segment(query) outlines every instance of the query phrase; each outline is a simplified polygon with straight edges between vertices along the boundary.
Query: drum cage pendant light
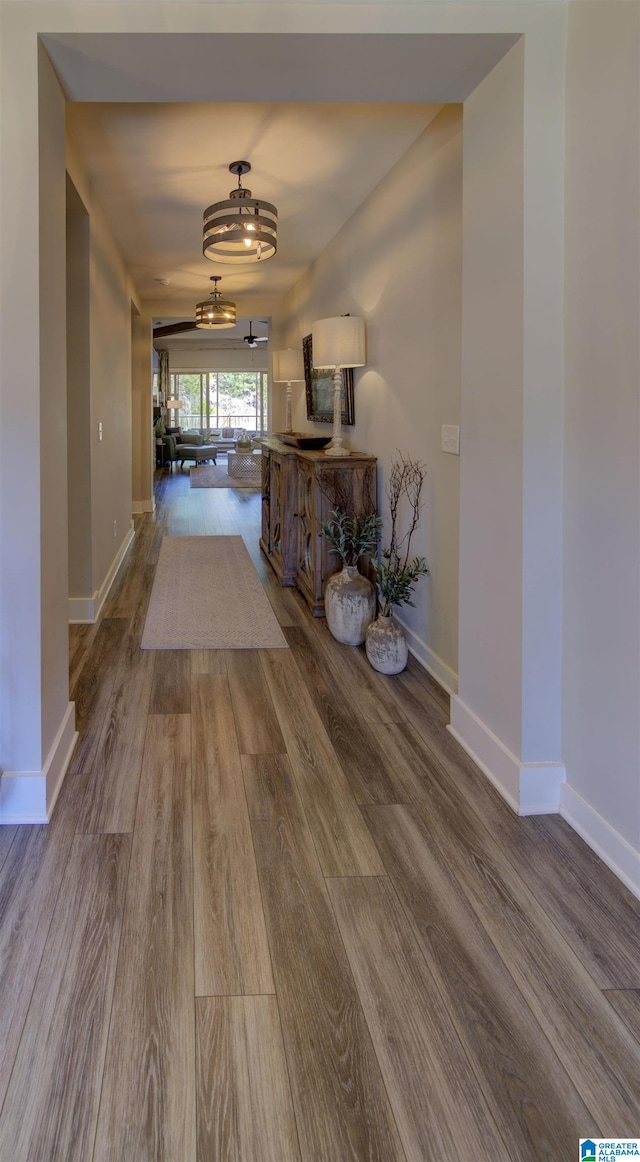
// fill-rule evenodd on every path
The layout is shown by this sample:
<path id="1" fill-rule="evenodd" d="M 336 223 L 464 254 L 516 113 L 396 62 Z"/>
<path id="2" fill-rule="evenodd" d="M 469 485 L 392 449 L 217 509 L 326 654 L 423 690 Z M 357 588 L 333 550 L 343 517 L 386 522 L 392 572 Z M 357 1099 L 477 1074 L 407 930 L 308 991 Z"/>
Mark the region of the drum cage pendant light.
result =
<path id="1" fill-rule="evenodd" d="M 214 282 L 214 289 L 209 298 L 197 304 L 195 310 L 195 317 L 196 327 L 202 329 L 218 329 L 231 327 L 236 324 L 236 304 L 223 298 L 221 293 L 217 288 L 217 284 L 220 280 L 220 276 L 212 276 L 210 281 Z"/>
<path id="2" fill-rule="evenodd" d="M 252 198 L 251 190 L 243 188 L 241 182 L 242 176 L 251 171 L 251 164 L 245 161 L 238 161 L 229 165 L 229 171 L 238 176 L 238 188 L 231 191 L 228 199 L 212 204 L 203 213 L 203 255 L 214 261 L 224 263 L 244 263 L 268 259 L 277 252 L 277 210 L 275 206 L 265 201 Z"/>

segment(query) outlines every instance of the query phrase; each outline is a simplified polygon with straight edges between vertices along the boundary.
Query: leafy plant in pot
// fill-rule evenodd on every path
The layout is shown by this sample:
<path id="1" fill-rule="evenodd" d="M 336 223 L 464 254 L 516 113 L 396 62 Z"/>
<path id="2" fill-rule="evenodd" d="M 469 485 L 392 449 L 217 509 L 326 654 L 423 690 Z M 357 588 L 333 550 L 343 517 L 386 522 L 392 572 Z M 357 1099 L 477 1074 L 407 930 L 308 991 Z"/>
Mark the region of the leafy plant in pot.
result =
<path id="1" fill-rule="evenodd" d="M 380 521 L 376 514 L 349 515 L 344 510 L 336 508 L 330 514 L 329 520 L 321 526 L 320 533 L 329 543 L 333 551 L 342 561 L 343 569 L 328 579 L 324 598 L 327 623 L 333 636 L 342 644 L 359 645 L 364 642 L 367 627 L 375 616 L 375 588 L 372 582 L 358 571 L 358 561 L 363 555 L 373 553 L 377 545 L 380 533 Z"/>
<path id="2" fill-rule="evenodd" d="M 412 599 L 415 583 L 429 572 L 425 557 L 411 556 L 411 541 L 420 521 L 421 497 L 426 471 L 420 462 L 401 455 L 392 465 L 386 493 L 389 505 L 391 533 L 389 546 L 374 558 L 374 564 L 379 611 L 377 619 L 370 624 L 366 633 L 366 654 L 374 669 L 386 674 L 397 674 L 405 668 L 408 660 L 408 647 L 402 627 L 393 619 L 394 607 L 405 604 L 415 608 L 415 603 Z M 398 529 L 402 508 L 409 510 L 408 530 L 402 537 Z"/>

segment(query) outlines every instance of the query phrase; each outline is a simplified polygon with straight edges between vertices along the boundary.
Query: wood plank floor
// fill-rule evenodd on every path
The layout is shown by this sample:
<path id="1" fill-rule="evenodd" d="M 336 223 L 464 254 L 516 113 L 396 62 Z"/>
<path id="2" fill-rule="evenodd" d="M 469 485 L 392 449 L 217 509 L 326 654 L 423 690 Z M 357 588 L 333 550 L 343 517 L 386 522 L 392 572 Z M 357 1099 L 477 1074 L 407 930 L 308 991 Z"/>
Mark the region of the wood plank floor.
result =
<path id="1" fill-rule="evenodd" d="M 96 626 L 71 626 L 70 679 L 80 736 L 51 825 L 0 830 L 0 1162 L 378 1162 L 575 1161 L 579 1137 L 640 1136 L 640 905 L 560 818 L 517 819 L 448 732 L 446 695 L 412 659 L 405 674 L 389 679 L 372 671 L 362 650 L 338 645 L 293 589 L 282 589 L 259 551 L 260 497 L 222 489 L 190 491 L 188 473 L 157 473 L 155 514 L 136 518 L 136 535 Z M 144 618 L 161 541 L 163 535 L 242 534 L 289 644 L 289 651 L 139 651 Z"/>

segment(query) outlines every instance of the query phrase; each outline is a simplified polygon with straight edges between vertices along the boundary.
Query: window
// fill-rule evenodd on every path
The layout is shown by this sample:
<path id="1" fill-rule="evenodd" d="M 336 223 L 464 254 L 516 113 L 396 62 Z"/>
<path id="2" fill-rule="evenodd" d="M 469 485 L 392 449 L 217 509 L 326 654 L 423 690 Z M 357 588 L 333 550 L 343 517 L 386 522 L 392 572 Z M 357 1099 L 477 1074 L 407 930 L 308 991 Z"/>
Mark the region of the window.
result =
<path id="1" fill-rule="evenodd" d="M 171 372 L 170 383 L 172 394 L 181 400 L 180 425 L 183 429 L 194 428 L 204 430 L 226 427 L 237 427 L 263 435 L 267 433 L 268 375 L 263 371 L 219 371 L 185 372 Z"/>

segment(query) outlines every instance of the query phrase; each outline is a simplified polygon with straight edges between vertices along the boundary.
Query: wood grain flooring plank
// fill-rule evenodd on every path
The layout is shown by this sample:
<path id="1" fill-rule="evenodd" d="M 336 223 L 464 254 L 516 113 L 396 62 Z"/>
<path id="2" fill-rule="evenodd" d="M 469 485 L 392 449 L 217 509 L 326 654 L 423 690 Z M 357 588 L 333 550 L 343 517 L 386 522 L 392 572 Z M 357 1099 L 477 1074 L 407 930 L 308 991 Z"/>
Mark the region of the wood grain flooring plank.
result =
<path id="1" fill-rule="evenodd" d="M 578 1136 L 599 1136 L 599 1128 L 578 1094 L 454 877 L 436 846 L 428 846 L 408 810 L 390 807 L 364 809 L 367 821 L 438 988 L 511 1158 L 523 1162 L 571 1158 Z"/>
<path id="2" fill-rule="evenodd" d="M 530 885 L 538 898 L 601 988 L 640 989 L 640 902 L 561 816 L 538 816 L 525 820 L 526 826 L 517 830 L 517 843 L 507 848 L 507 855 Z M 539 858 L 543 849 L 544 859 Z"/>
<path id="3" fill-rule="evenodd" d="M 51 822 L 43 826 L 24 826 L 19 828 L 0 872 L 0 1032 L 0 1106 L 4 1099 L 60 886 L 69 855 L 84 791 L 84 783 L 81 778 L 68 776 L 63 785 Z"/>
<path id="4" fill-rule="evenodd" d="M 126 619 L 102 619 L 91 652 L 81 672 L 71 696 L 75 703 L 76 729 L 79 735 L 68 769 L 68 773 L 77 774 L 89 770 L 94 760 L 117 669 L 117 662 L 127 630 L 128 624 Z"/>
<path id="5" fill-rule="evenodd" d="M 258 543 L 258 537 L 253 535 L 244 537 L 246 546 L 281 627 L 306 624 L 309 616 L 304 600 L 298 591 L 289 587 L 282 587 L 268 561 L 260 549 Z"/>
<path id="6" fill-rule="evenodd" d="M 130 868 L 93 1162 L 151 1159 L 166 1162 L 195 1162 L 195 1059 L 192 833 L 189 716 L 160 715 L 149 719 L 131 855 Z"/>
<path id="7" fill-rule="evenodd" d="M 478 1142 L 491 1142 L 491 1156 L 500 1162 L 510 1162 L 511 1156 L 502 1140 L 432 977 L 394 891 L 387 878 L 349 878 L 326 881 L 408 1162 L 435 1162 L 443 1157 L 473 1158 Z"/>
<path id="8" fill-rule="evenodd" d="M 438 704 L 446 722 L 450 720 L 450 696 L 444 688 L 414 656 L 410 654 L 408 658 L 407 666 L 403 673 L 404 681 L 408 681 L 412 689 L 417 693 L 417 688 L 421 687 L 427 697 L 433 700 Z"/>
<path id="9" fill-rule="evenodd" d="M 200 998 L 196 1000 L 197 1052 L 197 1121 L 199 1162 L 296 1162 L 300 1157 L 277 1003 L 275 996 Z"/>
<path id="10" fill-rule="evenodd" d="M 306 631 L 315 637 L 317 646 L 322 652 L 324 663 L 333 682 L 345 700 L 345 704 L 351 706 L 367 722 L 404 721 L 406 716 L 400 706 L 390 695 L 395 679 L 377 673 L 368 662 L 364 648 L 344 645 L 335 641 L 330 632 L 324 618 L 311 618 L 307 616 L 305 623 Z"/>
<path id="11" fill-rule="evenodd" d="M 69 687 L 71 692 L 75 689 L 77 682 L 88 656 L 99 628 L 100 622 L 90 624 L 69 624 Z"/>
<path id="12" fill-rule="evenodd" d="M 390 1162 L 404 1157 L 389 1104 L 297 788 L 286 756 L 244 756 L 242 761 L 266 916 L 302 1158 L 307 1162 L 316 1162 L 320 1159 L 343 1162 Z"/>
<path id="13" fill-rule="evenodd" d="M 424 759 L 424 746 L 412 728 L 379 723 L 373 727 L 382 749 L 392 755 L 412 803 L 412 815 L 422 830 L 427 844 L 436 844 L 477 915 L 552 1046 L 604 1135 L 631 1134 L 640 1122 L 637 1045 L 629 1032 L 606 1004 L 595 982 L 535 897 L 504 856 L 500 844 L 490 834 L 432 758 Z"/>
<path id="14" fill-rule="evenodd" d="M 226 674 L 225 650 L 191 650 L 191 677 L 201 674 Z"/>
<path id="15" fill-rule="evenodd" d="M 186 496 L 174 499 L 172 504 L 171 511 L 168 518 L 166 531 L 167 535 L 189 535 L 190 531 L 189 508 Z"/>
<path id="16" fill-rule="evenodd" d="M 92 1155 L 120 934 L 130 849 L 129 836 L 76 836 L 62 885 L 0 1120 L 0 1159 L 45 1159 L 49 1162 L 86 1162 Z"/>
<path id="17" fill-rule="evenodd" d="M 355 801 L 359 804 L 383 804 L 403 802 L 404 789 L 395 777 L 393 767 L 381 760 L 380 752 L 368 725 L 354 708 L 352 700 L 345 698 L 344 693 L 333 681 L 317 641 L 317 636 L 307 627 L 285 628 L 285 636 L 293 653 L 314 705 L 350 785 Z"/>
<path id="18" fill-rule="evenodd" d="M 18 828 L 14 826 L 5 825 L 0 828 L 0 871 L 1 871 L 15 837 L 18 832 Z"/>
<path id="19" fill-rule="evenodd" d="M 122 648 L 98 746 L 77 829 L 86 833 L 128 833 L 133 831 L 154 669 L 154 652 L 140 650 L 138 629 L 143 616 L 132 619 L 133 632 L 129 632 Z"/>
<path id="20" fill-rule="evenodd" d="M 200 675 L 192 678 L 192 737 L 194 832 L 195 985 L 197 996 L 274 993 L 274 986 L 251 832 L 227 678 L 221 675 Z"/>
<path id="21" fill-rule="evenodd" d="M 190 714 L 191 682 L 191 663 L 189 650 L 153 650 L 154 668 L 149 714 Z"/>
<path id="22" fill-rule="evenodd" d="M 558 816 L 518 818 L 447 729 L 439 709 L 423 697 L 420 685 L 413 675 L 408 682 L 402 674 L 392 693 L 436 763 L 493 835 L 500 838 L 501 847 L 514 868 L 529 885 L 601 988 L 640 988 L 640 901 L 633 896 L 566 822 Z"/>
<path id="23" fill-rule="evenodd" d="M 603 993 L 606 1000 L 614 1009 L 638 1041 L 640 1043 L 640 990 L 608 990 Z"/>
<path id="24" fill-rule="evenodd" d="M 271 697 L 266 683 L 258 652 L 251 650 L 230 650 L 225 652 L 225 658 L 239 750 L 241 754 L 284 753 L 286 749 Z"/>
<path id="25" fill-rule="evenodd" d="M 136 530 L 134 539 L 127 552 L 118 572 L 111 590 L 105 602 L 104 615 L 108 617 L 131 617 L 139 603 L 144 580 L 141 566 L 147 562 L 147 557 L 153 536 L 153 527 L 148 514 L 144 514 L 136 520 Z"/>
<path id="26" fill-rule="evenodd" d="M 260 657 L 308 821 L 325 875 L 383 875 L 382 864 L 325 730 L 306 688 L 295 660 L 289 650 L 261 651 Z"/>

